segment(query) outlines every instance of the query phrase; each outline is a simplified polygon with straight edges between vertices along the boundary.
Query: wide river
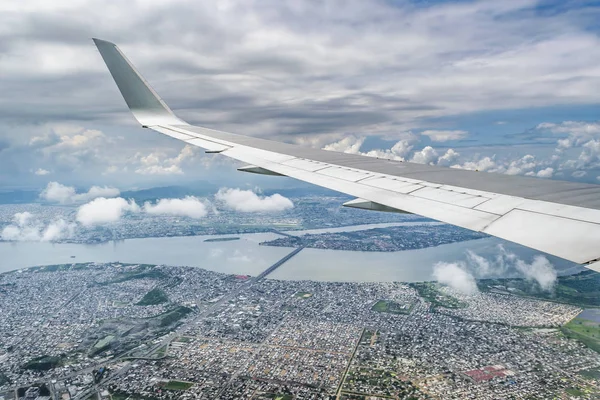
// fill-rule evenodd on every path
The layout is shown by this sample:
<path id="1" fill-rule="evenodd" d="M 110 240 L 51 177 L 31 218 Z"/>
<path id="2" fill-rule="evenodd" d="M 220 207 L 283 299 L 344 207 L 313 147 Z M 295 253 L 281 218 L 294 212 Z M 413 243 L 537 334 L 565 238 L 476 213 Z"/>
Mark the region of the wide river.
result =
<path id="1" fill-rule="evenodd" d="M 57 244 L 42 242 L 0 242 L 0 273 L 32 266 L 76 262 L 117 262 L 192 266 L 225 273 L 256 275 L 290 252 L 291 248 L 259 246 L 260 242 L 277 238 L 278 234 L 270 233 L 255 234 L 128 239 L 123 241 L 92 245 L 78 244 Z M 448 244 L 430 248 L 389 253 L 309 249 L 305 249 L 268 276 L 273 279 L 296 280 L 348 281 L 417 281 L 432 280 L 433 266 L 438 262 L 453 262 L 464 260 L 466 251 L 471 250 L 487 258 L 495 257 L 498 253 L 497 245 L 503 243 L 507 249 L 529 262 L 538 252 L 493 238 Z M 561 275 L 581 270 L 572 264 L 554 257 L 547 256 Z M 375 227 L 404 225 L 397 223 L 314 230 L 310 233 L 365 229 Z M 205 242 L 205 238 L 240 237 L 239 241 Z M 297 231 L 293 234 L 301 234 L 309 231 Z"/>

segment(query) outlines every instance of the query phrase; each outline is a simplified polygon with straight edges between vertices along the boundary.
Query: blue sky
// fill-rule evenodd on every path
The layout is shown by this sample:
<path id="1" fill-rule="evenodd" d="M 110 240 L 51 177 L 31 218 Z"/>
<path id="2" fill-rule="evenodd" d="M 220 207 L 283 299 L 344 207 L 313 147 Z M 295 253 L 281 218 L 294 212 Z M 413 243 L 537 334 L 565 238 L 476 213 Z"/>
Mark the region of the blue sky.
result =
<path id="1" fill-rule="evenodd" d="M 0 72 L 0 188 L 42 188 L 51 180 L 80 186 L 113 185 L 123 189 L 206 180 L 241 185 L 295 185 L 290 181 L 259 178 L 236 173 L 234 164 L 136 126 L 90 39 L 97 36 L 117 43 L 169 104 L 185 120 L 209 127 L 329 149 L 501 173 L 532 175 L 600 183 L 600 2 L 596 1 L 347 1 L 154 1 L 140 3 L 92 0 L 56 1 L 25 0 L 0 5 Z"/>

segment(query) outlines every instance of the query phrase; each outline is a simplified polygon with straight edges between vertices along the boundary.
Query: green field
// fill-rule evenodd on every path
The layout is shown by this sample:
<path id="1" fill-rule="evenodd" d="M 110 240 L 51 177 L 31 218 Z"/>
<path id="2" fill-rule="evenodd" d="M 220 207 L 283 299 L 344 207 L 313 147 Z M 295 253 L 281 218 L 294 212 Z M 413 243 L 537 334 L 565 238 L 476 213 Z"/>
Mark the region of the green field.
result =
<path id="1" fill-rule="evenodd" d="M 600 353 L 600 323 L 580 318 L 575 318 L 567 324 L 562 327 L 561 330 L 565 336 L 578 340 L 590 348 Z"/>
<path id="2" fill-rule="evenodd" d="M 155 317 L 160 319 L 160 326 L 168 326 L 175 323 L 193 311 L 191 309 L 183 306 L 179 306 L 172 310 L 166 312 Z"/>
<path id="3" fill-rule="evenodd" d="M 50 356 L 40 356 L 42 357 L 35 358 L 26 363 L 22 368 L 39 371 L 44 371 L 49 370 L 56 367 L 60 365 L 62 358 L 58 357 Z"/>
<path id="4" fill-rule="evenodd" d="M 594 369 L 583 370 L 578 372 L 579 375 L 585 378 L 590 379 L 596 380 L 600 380 L 600 368 L 592 368 Z"/>
<path id="5" fill-rule="evenodd" d="M 167 351 L 167 345 L 161 347 L 154 352 L 151 357 L 154 358 L 161 358 L 165 356 Z"/>
<path id="6" fill-rule="evenodd" d="M 439 290 L 440 286 L 434 282 L 418 282 L 408 284 L 418 292 L 419 296 L 432 303 L 433 308 L 434 307 L 454 308 L 452 309 L 461 308 L 465 308 L 467 305 L 456 298 Z"/>
<path id="7" fill-rule="evenodd" d="M 157 305 L 160 304 L 165 303 L 169 301 L 169 299 L 165 292 L 159 288 L 154 288 L 147 293 L 136 305 L 141 306 Z"/>
<path id="8" fill-rule="evenodd" d="M 190 382 L 177 381 L 173 380 L 168 382 L 164 385 L 164 389 L 171 390 L 186 390 L 190 388 L 190 387 L 194 385 L 194 383 Z"/>
<path id="9" fill-rule="evenodd" d="M 98 341 L 94 346 L 95 349 L 99 349 L 103 348 L 108 345 L 114 340 L 115 336 L 113 335 L 109 335 L 104 338 Z"/>
<path id="10" fill-rule="evenodd" d="M 396 314 L 410 314 L 414 304 L 404 304 L 402 305 L 392 301 L 385 300 L 381 300 L 376 303 L 372 306 L 372 311 L 381 312 L 391 313 Z"/>
<path id="11" fill-rule="evenodd" d="M 571 304 L 583 307 L 596 307 L 600 306 L 600 273 L 595 272 L 590 270 L 586 270 L 577 274 L 558 277 L 557 282 L 551 291 L 544 291 L 536 284 L 530 281 L 523 279 L 484 279 L 478 281 L 478 286 L 481 291 L 496 291 L 509 293 L 517 295 L 539 298 Z"/>

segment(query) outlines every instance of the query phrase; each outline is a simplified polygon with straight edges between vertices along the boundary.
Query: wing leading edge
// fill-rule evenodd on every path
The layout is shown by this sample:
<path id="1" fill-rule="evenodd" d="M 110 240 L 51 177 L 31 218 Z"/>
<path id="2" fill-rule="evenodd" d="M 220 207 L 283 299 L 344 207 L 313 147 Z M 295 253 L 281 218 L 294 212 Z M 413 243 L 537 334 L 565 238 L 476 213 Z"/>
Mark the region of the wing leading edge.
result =
<path id="1" fill-rule="evenodd" d="M 501 238 L 581 264 L 600 272 L 600 185 L 594 185 L 469 171 L 403 162 L 321 150 L 229 133 L 187 124 L 176 116 L 144 79 L 115 44 L 94 38 L 96 45 L 132 113 L 141 125 L 213 153 L 218 153 L 249 164 L 242 171 L 262 174 L 287 176 L 354 196 L 356 200 L 349 202 L 346 206 L 385 211 L 409 212 Z"/>

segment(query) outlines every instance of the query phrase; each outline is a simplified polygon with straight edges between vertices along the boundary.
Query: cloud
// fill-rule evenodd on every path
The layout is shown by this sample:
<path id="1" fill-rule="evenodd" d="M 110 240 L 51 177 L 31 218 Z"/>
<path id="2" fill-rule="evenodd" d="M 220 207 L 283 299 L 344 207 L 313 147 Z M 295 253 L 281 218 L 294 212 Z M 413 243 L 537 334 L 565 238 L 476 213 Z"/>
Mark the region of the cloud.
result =
<path id="1" fill-rule="evenodd" d="M 435 164 L 439 157 L 438 153 L 432 146 L 427 146 L 420 151 L 415 152 L 412 157 L 411 162 L 419 163 L 424 164 L 431 164 L 431 165 Z"/>
<path id="2" fill-rule="evenodd" d="M 444 155 L 438 158 L 437 165 L 442 166 L 448 167 L 456 163 L 460 156 L 460 154 L 453 149 L 448 149 Z"/>
<path id="3" fill-rule="evenodd" d="M 228 208 L 242 212 L 278 212 L 293 208 L 293 204 L 291 200 L 279 194 L 274 194 L 270 196 L 260 196 L 252 190 L 245 190 L 229 188 L 221 188 L 215 196 L 216 200 L 221 202 Z"/>
<path id="4" fill-rule="evenodd" d="M 194 160 L 199 151 L 198 148 L 190 145 L 185 145 L 176 157 L 169 157 L 162 151 L 153 152 L 144 157 L 139 153 L 134 157 L 138 159 L 140 166 L 134 171 L 138 174 L 147 175 L 162 175 L 183 174 L 182 165 L 191 161 Z"/>
<path id="5" fill-rule="evenodd" d="M 54 202 L 62 204 L 71 204 L 84 202 L 101 197 L 115 197 L 121 193 L 118 189 L 111 187 L 92 186 L 86 193 L 77 194 L 74 187 L 63 185 L 57 182 L 50 182 L 44 190 L 40 193 L 40 198 L 50 202 Z"/>
<path id="6" fill-rule="evenodd" d="M 460 140 L 465 138 L 469 135 L 467 131 L 459 130 L 427 130 L 422 132 L 421 131 L 421 135 L 427 136 L 431 141 L 436 142 L 444 142 L 454 140 Z"/>
<path id="7" fill-rule="evenodd" d="M 40 194 L 40 198 L 50 202 L 55 202 L 63 204 L 71 203 L 73 198 L 76 194 L 75 188 L 64 185 L 57 182 L 50 182 L 44 190 Z"/>
<path id="8" fill-rule="evenodd" d="M 45 169 L 39 168 L 33 173 L 36 175 L 40 176 L 44 176 L 50 174 L 50 171 L 49 171 Z"/>
<path id="9" fill-rule="evenodd" d="M 364 142 L 365 138 L 359 138 L 352 136 L 348 136 L 339 140 L 339 141 L 328 144 L 323 147 L 324 150 L 341 152 L 345 153 L 356 154 L 360 154 L 360 149 Z"/>
<path id="10" fill-rule="evenodd" d="M 69 223 L 62 219 L 59 219 L 55 221 L 48 224 L 41 234 L 41 241 L 56 241 L 67 238 L 72 237 L 74 233 L 75 224 Z"/>
<path id="11" fill-rule="evenodd" d="M 0 234 L 0 239 L 7 241 L 42 241 L 46 242 L 57 241 L 72 237 L 76 226 L 72 223 L 69 223 L 62 219 L 57 219 L 45 225 L 36 219 L 34 214 L 27 212 L 16 213 L 13 218 L 13 223 L 3 228 Z"/>
<path id="12" fill-rule="evenodd" d="M 472 287 L 475 279 L 506 277 L 524 278 L 535 283 L 544 291 L 551 291 L 557 279 L 557 274 L 554 267 L 544 255 L 536 255 L 530 263 L 520 258 L 516 254 L 509 251 L 502 245 L 498 245 L 496 254 L 489 259 L 469 250 L 466 253 L 466 260 L 452 263 L 442 262 L 434 265 L 433 277 L 441 283 L 446 284 L 466 294 L 473 293 Z"/>
<path id="13" fill-rule="evenodd" d="M 571 4 L 544 12 L 533 12 L 539 1 L 412 2 L 383 1 L 367 4 L 358 0 L 298 4 L 272 0 L 222 3 L 209 1 L 127 2 L 113 19 L 95 25 L 95 11 L 105 5 L 101 0 L 62 2 L 53 8 L 40 1 L 19 1 L 0 14 L 0 40 L 2 81 L 0 142 L 10 141 L 10 158 L 4 150 L 0 159 L 0 183 L 18 183 L 25 177 L 32 179 L 31 169 L 42 165 L 61 181 L 76 175 L 78 183 L 107 171 L 109 178 L 138 186 L 141 177 L 149 181 L 209 176 L 200 169 L 162 160 L 176 158 L 180 143 L 136 127 L 97 52 L 85 38 L 99 36 L 114 39 L 173 108 L 186 120 L 222 130 L 294 141 L 296 137 L 363 137 L 367 135 L 398 139 L 398 132 L 428 130 L 453 132 L 463 127 L 439 126 L 443 118 L 500 110 L 597 103 L 597 76 L 591 67 L 600 64 L 600 39 L 588 22 L 597 19 L 598 8 Z M 79 129 L 55 128 L 48 135 L 28 132 L 35 127 L 70 123 Z M 395 159 L 411 159 L 403 150 L 383 155 Z M 33 138 L 27 153 L 13 144 Z M 155 152 L 159 160 L 153 164 L 151 158 L 141 161 Z M 459 164 L 479 159 L 462 159 Z M 494 119 L 506 119 L 503 112 Z"/>
<path id="14" fill-rule="evenodd" d="M 165 215 L 180 216 L 198 219 L 206 216 L 208 212 L 207 207 L 201 199 L 193 196 L 187 196 L 182 199 L 160 199 L 155 205 L 148 202 L 144 203 L 144 211 L 149 214 L 154 215 Z"/>
<path id="15" fill-rule="evenodd" d="M 467 270 L 464 263 L 451 263 L 439 262 L 434 265 L 433 272 L 433 276 L 435 280 L 452 288 L 464 294 L 471 295 L 477 293 L 478 291 L 477 285 L 474 276 L 469 272 Z"/>
<path id="16" fill-rule="evenodd" d="M 550 167 L 548 167 L 544 169 L 537 172 L 536 175 L 537 177 L 544 178 L 550 178 L 552 177 L 554 172 L 554 168 Z"/>
<path id="17" fill-rule="evenodd" d="M 27 212 L 18 213 L 14 214 L 13 218 L 17 225 L 21 227 L 25 226 L 33 217 L 32 213 L 25 211 Z"/>
<path id="18" fill-rule="evenodd" d="M 366 152 L 359 151 L 364 144 L 365 138 L 359 138 L 352 136 L 348 136 L 336 142 L 328 144 L 323 147 L 324 150 L 335 151 L 352 154 L 358 154 L 360 155 L 386 159 L 402 161 L 408 156 L 413 148 L 412 144 L 417 140 L 416 136 L 409 132 L 403 135 L 407 138 L 398 141 L 389 149 L 373 149 Z"/>
<path id="19" fill-rule="evenodd" d="M 546 257 L 540 255 L 536 255 L 531 263 L 527 263 L 520 259 L 515 260 L 515 267 L 524 275 L 526 279 L 533 280 L 538 283 L 542 290 L 548 291 L 552 290 L 557 279 L 557 274 L 553 266 Z"/>
<path id="20" fill-rule="evenodd" d="M 120 197 L 116 198 L 109 198 L 99 197 L 79 207 L 76 218 L 78 222 L 85 226 L 89 226 L 116 222 L 127 212 L 139 212 L 140 208 L 132 199 L 128 201 Z"/>

